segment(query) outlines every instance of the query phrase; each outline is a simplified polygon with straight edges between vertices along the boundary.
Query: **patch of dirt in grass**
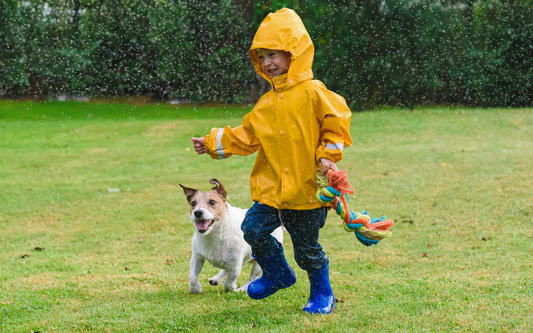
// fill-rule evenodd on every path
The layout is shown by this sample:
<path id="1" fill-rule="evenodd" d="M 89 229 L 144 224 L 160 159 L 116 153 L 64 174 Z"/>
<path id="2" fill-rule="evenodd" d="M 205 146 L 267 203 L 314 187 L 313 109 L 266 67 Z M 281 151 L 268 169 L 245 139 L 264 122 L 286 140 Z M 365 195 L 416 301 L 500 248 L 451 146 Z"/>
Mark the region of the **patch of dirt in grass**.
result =
<path id="1" fill-rule="evenodd" d="M 518 125 L 526 123 L 526 119 L 522 117 L 514 117 L 509 119 L 509 123 L 513 124 L 514 125 Z"/>
<path id="2" fill-rule="evenodd" d="M 335 260 L 346 261 L 357 261 L 357 257 L 361 257 L 361 253 L 357 251 L 344 251 L 342 252 L 337 252 L 335 255 Z"/>
<path id="3" fill-rule="evenodd" d="M 90 154 L 96 154 L 103 153 L 107 151 L 107 148 L 92 148 L 94 149 L 90 149 L 85 153 Z"/>
<path id="4" fill-rule="evenodd" d="M 13 304 L 13 301 L 8 299 L 3 299 L 5 300 L 0 301 L 0 304 L 3 305 L 7 306 L 8 305 Z"/>
<path id="5" fill-rule="evenodd" d="M 156 291 L 162 289 L 164 284 L 163 281 L 157 280 L 158 281 L 153 280 L 152 274 L 131 274 L 127 275 L 117 274 L 84 274 L 86 275 L 73 277 L 71 281 L 77 284 L 78 288 L 88 287 L 87 293 L 92 294 L 104 292 L 110 292 L 117 293 L 125 290 L 129 291 L 142 289 L 145 290 Z"/>
<path id="6" fill-rule="evenodd" d="M 58 235 L 63 241 L 65 238 L 65 234 L 60 231 L 58 226 L 62 225 L 63 221 L 64 215 L 60 214 L 51 214 L 41 213 L 41 217 L 34 217 L 26 219 L 20 219 L 21 221 L 16 225 L 8 225 L 4 227 L 1 233 L 8 235 L 24 233 L 25 234 L 34 234 L 46 232 L 49 235 Z"/>
<path id="7" fill-rule="evenodd" d="M 144 232 L 155 232 L 171 230 L 174 226 L 174 222 L 169 221 L 164 219 L 155 219 L 150 221 L 150 223 L 145 224 L 141 226 L 141 230 Z"/>
<path id="8" fill-rule="evenodd" d="M 25 286 L 34 290 L 38 290 L 43 289 L 47 287 L 52 288 L 57 288 L 59 283 L 57 278 L 47 273 L 37 273 L 39 274 L 34 274 L 20 279 L 19 285 Z"/>
<path id="9" fill-rule="evenodd" d="M 397 265 L 403 263 L 407 262 L 408 260 L 404 255 L 400 254 L 392 255 L 388 253 L 384 253 L 380 254 L 373 254 L 372 257 L 372 262 L 383 267 L 389 267 Z"/>

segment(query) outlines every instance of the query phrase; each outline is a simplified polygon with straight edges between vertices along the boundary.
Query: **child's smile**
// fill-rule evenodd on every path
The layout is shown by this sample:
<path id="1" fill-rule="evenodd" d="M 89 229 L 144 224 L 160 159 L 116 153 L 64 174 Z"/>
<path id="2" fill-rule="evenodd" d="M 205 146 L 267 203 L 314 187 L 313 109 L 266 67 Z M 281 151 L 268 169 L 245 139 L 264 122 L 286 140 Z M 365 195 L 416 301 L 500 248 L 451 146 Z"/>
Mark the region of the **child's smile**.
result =
<path id="1" fill-rule="evenodd" d="M 270 78 L 273 78 L 288 72 L 291 60 L 290 53 L 283 51 L 279 50 L 263 49 L 256 49 L 257 56 L 260 62 L 262 71 L 266 73 Z"/>

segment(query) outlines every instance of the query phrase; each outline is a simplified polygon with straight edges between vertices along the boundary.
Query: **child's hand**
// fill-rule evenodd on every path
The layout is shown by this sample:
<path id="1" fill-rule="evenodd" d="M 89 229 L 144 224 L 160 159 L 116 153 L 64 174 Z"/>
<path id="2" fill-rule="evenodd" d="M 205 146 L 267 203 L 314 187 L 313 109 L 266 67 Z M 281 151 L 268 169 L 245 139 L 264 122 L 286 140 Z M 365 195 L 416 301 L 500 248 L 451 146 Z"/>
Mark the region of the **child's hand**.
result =
<path id="1" fill-rule="evenodd" d="M 338 171 L 338 169 L 335 163 L 328 159 L 322 158 L 321 157 L 320 162 L 322 166 L 321 172 L 325 175 L 329 170 Z"/>
<path id="2" fill-rule="evenodd" d="M 204 141 L 204 137 L 198 138 L 194 138 L 194 137 L 190 139 L 193 141 L 193 144 L 196 152 L 201 155 L 202 153 L 203 155 L 206 151 L 205 150 Z"/>

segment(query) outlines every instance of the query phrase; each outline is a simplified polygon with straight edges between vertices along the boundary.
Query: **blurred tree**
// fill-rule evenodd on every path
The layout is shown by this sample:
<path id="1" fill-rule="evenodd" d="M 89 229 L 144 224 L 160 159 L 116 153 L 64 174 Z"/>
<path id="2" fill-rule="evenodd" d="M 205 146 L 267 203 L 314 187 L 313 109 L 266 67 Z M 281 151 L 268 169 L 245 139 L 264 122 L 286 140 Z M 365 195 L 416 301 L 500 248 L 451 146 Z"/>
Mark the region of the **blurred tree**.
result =
<path id="1" fill-rule="evenodd" d="M 72 40 L 74 57 L 73 61 L 74 63 L 71 70 L 72 74 L 71 75 L 71 94 L 76 94 L 77 86 L 77 82 L 76 77 L 78 69 L 78 62 L 79 36 L 79 14 L 80 4 L 79 0 L 74 0 L 73 26 Z"/>
<path id="2" fill-rule="evenodd" d="M 151 95 L 161 98 L 200 101 L 244 102 L 257 98 L 258 83 L 248 56 L 248 49 L 257 27 L 268 13 L 284 7 L 293 8 L 302 18 L 315 44 L 314 74 L 332 90 L 344 96 L 354 109 L 371 109 L 380 104 L 399 105 L 412 108 L 420 104 L 470 104 L 476 106 L 533 106 L 533 0 L 417 0 L 340 0 L 336 1 L 314 0 L 51 0 L 44 2 L 37 0 L 4 0 L 0 5 L 0 96 L 27 96 L 40 98 L 57 95 L 75 89 L 77 94 L 90 96 Z M 79 1 L 79 16 L 75 15 L 75 1 Z M 79 20 L 79 30 L 75 28 L 76 16 Z"/>
<path id="3" fill-rule="evenodd" d="M 23 63 L 24 55 L 24 51 L 17 41 L 22 40 L 20 28 L 22 18 L 18 14 L 18 1 L 12 0 L 6 0 L 0 4 L 0 95 L 7 95 L 16 96 L 24 92 L 24 86 L 27 82 L 25 67 Z"/>
<path id="4" fill-rule="evenodd" d="M 68 69 L 72 56 L 70 41 L 70 23 L 64 19 L 66 11 L 60 7 L 51 6 L 47 3 L 26 1 L 22 2 L 9 0 L 0 4 L 0 23 L 3 27 L 0 31 L 0 41 L 3 45 L 0 49 L 0 93 L 9 96 L 27 96 L 41 98 L 45 96 L 56 94 L 68 87 Z"/>
<path id="5" fill-rule="evenodd" d="M 375 104 L 401 105 L 410 108 L 418 104 L 456 104 L 521 106 L 533 105 L 531 83 L 533 79 L 530 52 L 533 33 L 532 24 L 533 4 L 531 0 L 497 1 L 486 2 L 469 0 L 460 1 L 421 0 L 417 1 L 403 0 L 394 1 L 370 0 L 336 1 L 273 0 L 256 2 L 255 26 L 269 12 L 285 7 L 294 8 L 301 16 L 314 41 L 316 50 L 314 67 L 315 75 L 331 89 L 343 95 L 355 109 L 372 109 Z M 491 50 L 481 51 L 480 46 L 486 43 L 483 29 L 489 29 L 493 43 L 504 44 Z M 467 50 L 471 36 L 471 51 Z M 468 13 L 469 3 L 473 13 Z M 515 41 L 509 42 L 509 35 Z M 469 16 L 473 22 L 469 26 Z"/>

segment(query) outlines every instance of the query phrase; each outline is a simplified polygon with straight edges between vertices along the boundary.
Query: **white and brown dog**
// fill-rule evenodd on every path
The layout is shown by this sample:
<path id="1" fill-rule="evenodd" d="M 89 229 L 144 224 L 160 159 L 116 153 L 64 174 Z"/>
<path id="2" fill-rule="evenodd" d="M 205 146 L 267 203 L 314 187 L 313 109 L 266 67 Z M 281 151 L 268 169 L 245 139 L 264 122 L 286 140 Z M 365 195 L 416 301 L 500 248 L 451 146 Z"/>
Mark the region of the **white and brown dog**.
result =
<path id="1" fill-rule="evenodd" d="M 209 261 L 213 266 L 221 269 L 218 274 L 209 279 L 210 285 L 218 285 L 226 278 L 224 285 L 225 291 L 245 291 L 250 283 L 262 275 L 262 269 L 252 257 L 251 248 L 244 239 L 241 225 L 247 210 L 231 206 L 226 199 L 226 193 L 222 184 L 216 178 L 208 181 L 215 186 L 210 192 L 203 192 L 180 185 L 183 189 L 190 206 L 190 219 L 196 228 L 192 240 L 192 254 L 190 262 L 189 288 L 191 293 L 202 293 L 202 288 L 198 278 L 205 260 Z M 237 280 L 244 264 L 249 262 L 253 263 L 250 277 L 244 285 L 237 289 Z M 271 234 L 282 244 L 283 238 L 283 232 L 281 226 Z"/>

